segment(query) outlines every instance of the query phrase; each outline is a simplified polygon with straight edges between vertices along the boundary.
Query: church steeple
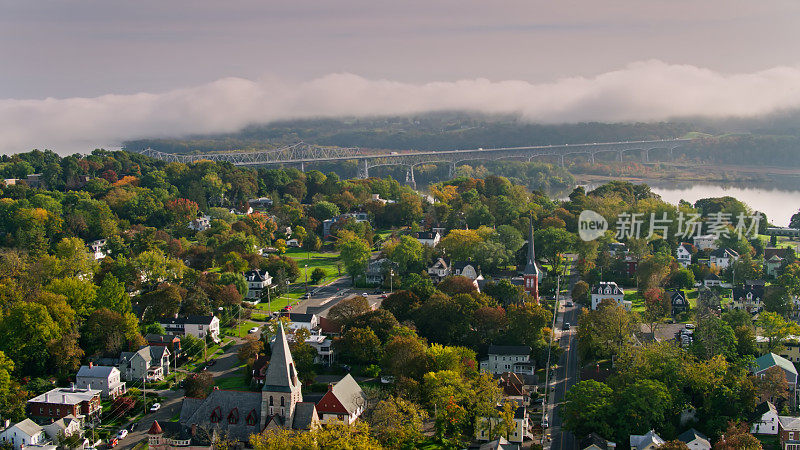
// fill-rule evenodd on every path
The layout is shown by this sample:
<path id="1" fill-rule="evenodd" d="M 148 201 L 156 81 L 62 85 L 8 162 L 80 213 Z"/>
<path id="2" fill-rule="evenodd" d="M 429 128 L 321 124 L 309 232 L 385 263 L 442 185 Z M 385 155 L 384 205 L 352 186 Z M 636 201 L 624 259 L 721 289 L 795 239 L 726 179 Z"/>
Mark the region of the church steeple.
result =
<path id="1" fill-rule="evenodd" d="M 272 352 L 265 376 L 264 385 L 262 391 L 262 428 L 267 418 L 274 416 L 279 416 L 283 425 L 291 429 L 294 417 L 295 407 L 298 402 L 302 402 L 302 394 L 301 390 L 302 384 L 299 379 L 282 322 L 279 322 L 277 334 L 271 348 Z"/>
<path id="2" fill-rule="evenodd" d="M 532 216 L 529 217 L 529 236 L 528 253 L 525 267 L 523 272 L 524 286 L 524 290 L 538 300 L 538 280 L 540 272 L 535 260 L 534 238 L 533 223 Z"/>

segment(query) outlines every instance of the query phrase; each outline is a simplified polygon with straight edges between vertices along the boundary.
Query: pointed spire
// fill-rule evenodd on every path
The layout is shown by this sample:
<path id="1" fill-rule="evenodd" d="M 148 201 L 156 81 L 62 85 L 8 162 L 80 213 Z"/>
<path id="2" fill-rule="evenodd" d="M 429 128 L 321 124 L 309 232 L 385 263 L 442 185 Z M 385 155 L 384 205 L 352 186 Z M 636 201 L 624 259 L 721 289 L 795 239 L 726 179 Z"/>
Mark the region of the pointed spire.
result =
<path id="1" fill-rule="evenodd" d="M 535 261 L 534 236 L 532 214 L 529 218 L 529 238 L 528 253 L 526 261 L 526 265 L 523 274 L 526 275 L 537 275 L 538 277 L 539 271 Z"/>
<path id="2" fill-rule="evenodd" d="M 296 371 L 286 335 L 282 322 L 278 318 L 279 324 L 277 334 L 272 345 L 272 353 L 268 367 L 265 375 L 264 390 L 282 390 L 291 389 L 298 384 L 298 380 Z"/>
<path id="3" fill-rule="evenodd" d="M 154 420 L 154 421 L 151 426 L 147 433 L 148 434 L 153 435 L 162 434 L 163 432 L 161 427 L 157 420 Z"/>

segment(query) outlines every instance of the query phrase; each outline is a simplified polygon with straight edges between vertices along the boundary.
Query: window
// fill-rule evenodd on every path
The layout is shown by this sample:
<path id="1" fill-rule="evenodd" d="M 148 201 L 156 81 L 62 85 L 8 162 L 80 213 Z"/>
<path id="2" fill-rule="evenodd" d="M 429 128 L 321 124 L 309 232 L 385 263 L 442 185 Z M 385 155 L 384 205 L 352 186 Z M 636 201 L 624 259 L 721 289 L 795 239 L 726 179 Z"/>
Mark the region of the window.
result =
<path id="1" fill-rule="evenodd" d="M 246 418 L 246 421 L 247 425 L 254 426 L 257 424 L 257 415 L 255 409 L 253 409 L 248 414 Z"/>
<path id="2" fill-rule="evenodd" d="M 282 395 L 281 397 L 281 402 L 280 402 L 282 407 L 286 406 L 285 405 L 285 399 Z"/>
<path id="3" fill-rule="evenodd" d="M 231 410 L 229 414 L 227 419 L 229 424 L 234 424 L 238 423 L 239 417 L 238 408 L 233 408 L 235 409 Z"/>
<path id="4" fill-rule="evenodd" d="M 221 413 L 221 409 L 217 406 L 212 412 L 210 418 L 211 423 L 217 423 L 221 421 L 222 417 Z"/>
<path id="5" fill-rule="evenodd" d="M 269 406 L 273 406 L 274 404 L 273 400 L 273 396 L 270 396 L 269 399 Z"/>

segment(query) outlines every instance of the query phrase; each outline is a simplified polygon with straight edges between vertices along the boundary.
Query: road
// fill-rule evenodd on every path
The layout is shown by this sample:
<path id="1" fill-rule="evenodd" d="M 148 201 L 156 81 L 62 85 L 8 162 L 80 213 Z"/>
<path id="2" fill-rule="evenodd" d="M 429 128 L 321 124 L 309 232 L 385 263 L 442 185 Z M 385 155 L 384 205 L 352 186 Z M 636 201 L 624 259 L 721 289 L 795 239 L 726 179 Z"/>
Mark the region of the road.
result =
<path id="1" fill-rule="evenodd" d="M 577 323 L 579 310 L 578 306 L 563 307 L 563 318 L 559 326 L 562 330 L 559 340 L 559 345 L 564 351 L 559 360 L 555 375 L 551 383 L 552 395 L 550 400 L 554 406 L 554 411 L 551 415 L 550 431 L 552 440 L 550 448 L 554 450 L 572 450 L 577 448 L 577 443 L 572 433 L 562 429 L 562 421 L 559 415 L 560 405 L 564 400 L 567 390 L 578 382 L 579 366 L 577 344 L 574 327 Z M 566 321 L 572 325 L 571 330 L 563 330 L 563 325 Z"/>
<path id="2" fill-rule="evenodd" d="M 302 300 L 292 308 L 292 312 L 301 312 L 326 316 L 329 309 L 345 298 L 351 295 L 360 295 L 367 293 L 367 298 L 371 306 L 376 307 L 380 305 L 381 300 L 379 294 L 375 294 L 375 288 L 359 288 L 351 287 L 349 277 L 342 277 L 327 285 L 317 288 L 310 299 Z"/>

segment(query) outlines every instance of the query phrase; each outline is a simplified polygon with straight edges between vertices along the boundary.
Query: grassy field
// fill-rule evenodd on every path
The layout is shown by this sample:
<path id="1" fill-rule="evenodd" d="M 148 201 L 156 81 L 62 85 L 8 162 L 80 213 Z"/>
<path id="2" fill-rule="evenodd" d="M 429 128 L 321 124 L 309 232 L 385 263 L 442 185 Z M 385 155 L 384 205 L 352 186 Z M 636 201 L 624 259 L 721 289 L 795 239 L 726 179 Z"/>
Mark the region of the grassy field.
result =
<path id="1" fill-rule="evenodd" d="M 245 377 L 243 373 L 238 373 L 233 376 L 215 379 L 215 385 L 221 389 L 232 390 L 245 391 L 249 391 L 249 383 L 246 382 Z"/>
<path id="2" fill-rule="evenodd" d="M 326 273 L 326 277 L 319 282 L 319 284 L 324 284 L 339 277 L 339 270 L 336 264 L 341 262 L 340 254 L 333 252 L 308 252 L 297 248 L 287 249 L 286 255 L 296 260 L 300 268 L 300 275 L 296 282 L 304 284 L 307 274 L 310 286 L 311 280 L 311 274 L 315 268 L 322 268 Z"/>

